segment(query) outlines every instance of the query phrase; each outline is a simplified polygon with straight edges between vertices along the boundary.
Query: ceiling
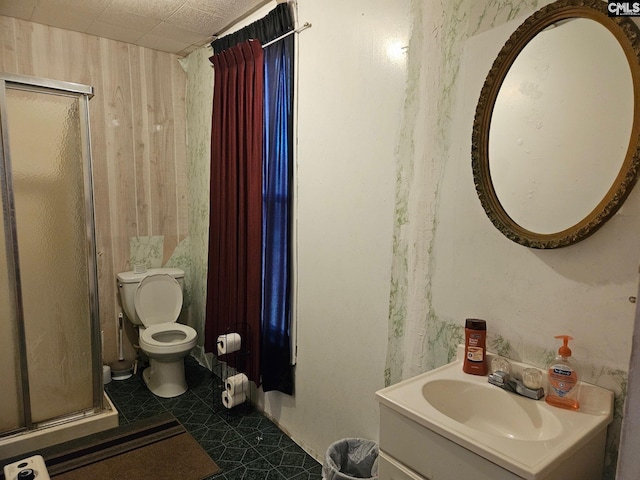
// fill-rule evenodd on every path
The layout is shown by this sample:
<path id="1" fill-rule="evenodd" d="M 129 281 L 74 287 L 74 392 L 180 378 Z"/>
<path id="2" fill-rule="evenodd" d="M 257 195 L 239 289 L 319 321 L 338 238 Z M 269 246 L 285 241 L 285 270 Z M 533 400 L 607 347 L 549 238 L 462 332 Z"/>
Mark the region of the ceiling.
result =
<path id="1" fill-rule="evenodd" d="M 265 0 L 0 0 L 0 15 L 28 20 L 34 22 L 116 40 L 183 56 L 201 46 L 211 42 L 214 34 L 219 33 L 246 14 L 265 4 Z"/>

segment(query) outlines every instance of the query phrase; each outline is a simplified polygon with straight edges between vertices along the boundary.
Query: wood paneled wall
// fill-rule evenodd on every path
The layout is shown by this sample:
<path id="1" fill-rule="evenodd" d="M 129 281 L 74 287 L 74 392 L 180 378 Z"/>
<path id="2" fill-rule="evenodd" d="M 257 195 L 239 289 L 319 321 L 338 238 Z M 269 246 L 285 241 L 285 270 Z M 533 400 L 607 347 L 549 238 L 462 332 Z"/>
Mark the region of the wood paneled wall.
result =
<path id="1" fill-rule="evenodd" d="M 102 38 L 55 28 L 0 15 L 0 71 L 91 85 L 94 89 L 94 96 L 90 103 L 90 115 L 98 260 L 100 316 L 105 339 L 105 361 L 109 363 L 117 359 L 116 342 L 118 303 L 115 274 L 129 269 L 129 238 L 135 236 L 164 235 L 164 261 L 188 234 L 188 196 L 185 127 L 185 99 L 186 77 L 175 55 Z M 133 352 L 130 342 L 125 342 L 126 358 L 133 359 Z M 133 338 L 129 328 L 128 337 Z"/>

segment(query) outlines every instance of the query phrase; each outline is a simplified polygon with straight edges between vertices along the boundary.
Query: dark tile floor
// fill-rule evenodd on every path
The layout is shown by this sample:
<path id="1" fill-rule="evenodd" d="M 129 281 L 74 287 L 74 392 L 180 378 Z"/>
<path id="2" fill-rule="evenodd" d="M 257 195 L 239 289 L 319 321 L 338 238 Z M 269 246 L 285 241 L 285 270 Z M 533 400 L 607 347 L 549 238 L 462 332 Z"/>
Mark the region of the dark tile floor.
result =
<path id="1" fill-rule="evenodd" d="M 184 426 L 223 470 L 206 480 L 321 480 L 321 465 L 298 446 L 271 421 L 246 403 L 229 410 L 221 405 L 221 382 L 207 369 L 201 366 L 189 356 L 184 363 L 189 390 L 185 394 L 172 399 L 165 399 L 154 396 L 143 383 L 140 372 L 127 380 L 113 381 L 105 386 L 105 390 L 118 410 L 121 426 L 169 410 Z"/>

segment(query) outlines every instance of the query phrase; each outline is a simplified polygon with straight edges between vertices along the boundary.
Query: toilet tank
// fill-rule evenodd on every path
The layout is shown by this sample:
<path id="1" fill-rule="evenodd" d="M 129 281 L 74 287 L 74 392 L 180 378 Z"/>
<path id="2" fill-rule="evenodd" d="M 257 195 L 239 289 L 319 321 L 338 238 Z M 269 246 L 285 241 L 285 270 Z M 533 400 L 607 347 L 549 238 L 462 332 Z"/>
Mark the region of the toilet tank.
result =
<path id="1" fill-rule="evenodd" d="M 136 313 L 134 304 L 135 292 L 139 284 L 146 276 L 156 274 L 166 274 L 170 275 L 177 280 L 183 289 L 184 271 L 177 268 L 152 268 L 142 273 L 136 273 L 133 271 L 122 272 L 117 274 L 117 282 L 121 305 L 127 318 L 135 325 L 142 325 L 141 321 Z"/>

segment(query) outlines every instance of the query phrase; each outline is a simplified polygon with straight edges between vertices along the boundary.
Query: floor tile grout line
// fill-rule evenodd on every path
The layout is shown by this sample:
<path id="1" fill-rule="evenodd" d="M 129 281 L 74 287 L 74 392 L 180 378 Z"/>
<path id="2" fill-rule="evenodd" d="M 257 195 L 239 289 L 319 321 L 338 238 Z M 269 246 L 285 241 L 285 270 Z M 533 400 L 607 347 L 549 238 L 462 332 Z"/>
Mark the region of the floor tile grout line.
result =
<path id="1" fill-rule="evenodd" d="M 216 391 L 221 392 L 221 384 L 216 386 L 214 375 L 205 373 L 195 387 L 190 390 L 183 402 L 160 399 L 147 390 L 139 376 L 134 383 L 108 387 L 104 387 L 126 424 L 145 418 L 145 414 L 130 408 L 133 400 L 152 404 L 152 408 L 170 412 L 175 415 L 188 413 L 192 415 L 201 412 L 201 408 L 214 423 L 221 423 L 225 431 L 232 432 L 233 436 L 240 440 L 237 450 L 243 452 L 239 458 L 230 457 L 229 461 L 234 463 L 234 467 L 210 478 L 213 480 L 239 480 L 233 473 L 242 473 L 242 478 L 248 474 L 247 466 L 259 460 L 264 465 L 268 467 L 264 472 L 272 472 L 281 478 L 286 480 L 290 467 L 300 471 L 294 476 L 302 478 L 320 478 L 320 466 L 315 459 L 298 447 L 298 451 L 286 450 L 296 445 L 293 441 L 287 445 L 283 445 L 283 438 L 290 438 L 272 421 L 255 409 L 246 415 L 234 416 L 221 405 L 216 405 Z M 273 433 L 278 436 L 277 446 L 264 444 L 273 449 L 269 451 L 261 448 L 250 440 L 252 433 L 265 434 Z M 288 453 L 299 453 L 303 455 L 302 464 L 283 465 L 282 461 Z M 187 420 L 180 420 L 186 423 L 185 428 L 192 434 L 199 430 Z M 187 373 L 188 380 L 190 372 L 195 378 L 203 371 L 191 369 Z M 244 459 L 249 451 L 253 452 L 251 460 L 245 463 Z M 229 447 L 219 442 L 223 449 L 222 456 Z M 278 458 L 278 465 L 274 465 L 274 457 Z M 206 432 L 200 432 L 205 435 L 209 430 L 208 426 Z M 212 382 L 208 386 L 206 382 Z M 205 439 L 199 435 L 198 438 Z"/>

